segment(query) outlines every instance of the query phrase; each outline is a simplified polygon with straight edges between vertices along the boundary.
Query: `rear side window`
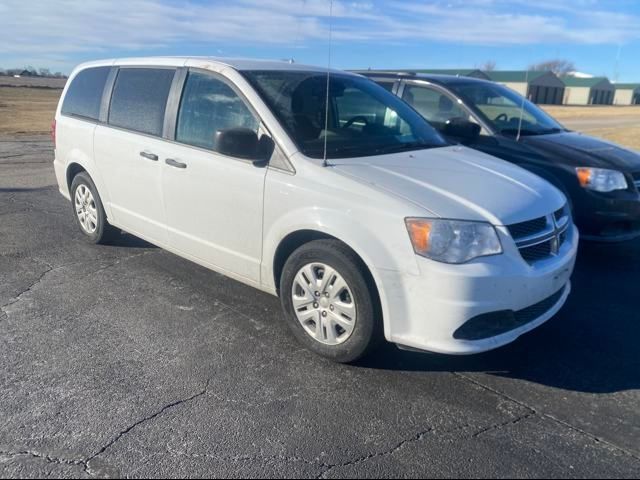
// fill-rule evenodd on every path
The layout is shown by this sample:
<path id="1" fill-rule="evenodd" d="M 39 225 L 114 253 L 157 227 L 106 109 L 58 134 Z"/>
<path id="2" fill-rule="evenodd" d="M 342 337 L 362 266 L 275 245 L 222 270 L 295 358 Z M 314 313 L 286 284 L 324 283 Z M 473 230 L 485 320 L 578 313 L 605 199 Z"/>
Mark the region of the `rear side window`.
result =
<path id="1" fill-rule="evenodd" d="M 109 124 L 115 126 L 142 133 L 158 136 L 162 135 L 166 105 L 175 71 L 174 69 L 128 68 L 122 68 L 119 72 L 115 83 L 112 95 L 109 116 Z"/>
<path id="2" fill-rule="evenodd" d="M 197 72 L 190 72 L 187 79 L 179 110 L 176 134 L 176 141 L 190 145 L 212 150 L 216 150 L 215 135 L 218 131 L 234 128 L 246 128 L 257 132 L 259 125 L 258 121 L 237 93 L 226 83 L 210 75 Z"/>
<path id="3" fill-rule="evenodd" d="M 95 120 L 99 120 L 102 97 L 107 78 L 112 67 L 98 67 L 84 70 L 78 73 L 74 78 L 67 91 L 61 110 L 62 114 L 82 117 L 88 119 Z"/>

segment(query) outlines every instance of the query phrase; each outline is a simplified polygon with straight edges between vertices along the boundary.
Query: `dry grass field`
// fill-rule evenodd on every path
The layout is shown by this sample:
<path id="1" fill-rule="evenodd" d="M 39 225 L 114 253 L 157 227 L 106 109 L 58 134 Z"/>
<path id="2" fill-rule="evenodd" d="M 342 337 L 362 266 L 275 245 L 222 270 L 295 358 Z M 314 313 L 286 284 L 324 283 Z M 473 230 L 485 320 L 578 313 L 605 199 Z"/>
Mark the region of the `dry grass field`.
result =
<path id="1" fill-rule="evenodd" d="M 564 106 L 545 106 L 545 110 L 569 128 L 594 136 L 606 139 L 624 146 L 640 151 L 640 106 L 590 106 L 586 107 Z"/>
<path id="2" fill-rule="evenodd" d="M 0 87 L 0 135 L 32 134 L 49 132 L 58 100 L 62 92 L 62 89 L 49 89 L 18 87 Z"/>
<path id="3" fill-rule="evenodd" d="M 631 117 L 640 118 L 640 106 L 551 106 L 543 106 L 542 108 L 558 120 L 566 120 L 589 119 Z"/>
<path id="4" fill-rule="evenodd" d="M 620 128 L 606 128 L 589 130 L 584 132 L 593 136 L 603 138 L 610 141 L 627 147 L 640 152 L 640 125 L 638 126 L 631 126 Z"/>
<path id="5" fill-rule="evenodd" d="M 562 107 L 550 106 L 544 108 L 553 116 L 570 128 L 612 141 L 636 150 L 640 150 L 640 106 L 628 107 L 605 106 L 601 107 Z M 13 135 L 43 133 L 48 132 L 60 94 L 63 89 L 0 86 L 0 135 Z M 17 81 L 22 79 L 11 79 Z"/>

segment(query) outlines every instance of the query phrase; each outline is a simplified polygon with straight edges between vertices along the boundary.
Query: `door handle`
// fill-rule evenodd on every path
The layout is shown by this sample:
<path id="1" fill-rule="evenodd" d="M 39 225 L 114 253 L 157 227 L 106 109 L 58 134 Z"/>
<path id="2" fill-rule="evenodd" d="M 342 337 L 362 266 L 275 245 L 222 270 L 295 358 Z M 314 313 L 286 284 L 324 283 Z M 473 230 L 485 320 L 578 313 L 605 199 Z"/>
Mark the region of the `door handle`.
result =
<path id="1" fill-rule="evenodd" d="M 146 152 L 147 151 L 142 151 L 141 153 L 140 151 L 140 156 L 149 160 L 154 161 L 158 161 L 158 156 L 152 153 Z"/>
<path id="2" fill-rule="evenodd" d="M 166 164 L 175 168 L 183 169 L 187 169 L 187 164 L 176 160 L 175 159 L 167 158 L 165 161 Z"/>

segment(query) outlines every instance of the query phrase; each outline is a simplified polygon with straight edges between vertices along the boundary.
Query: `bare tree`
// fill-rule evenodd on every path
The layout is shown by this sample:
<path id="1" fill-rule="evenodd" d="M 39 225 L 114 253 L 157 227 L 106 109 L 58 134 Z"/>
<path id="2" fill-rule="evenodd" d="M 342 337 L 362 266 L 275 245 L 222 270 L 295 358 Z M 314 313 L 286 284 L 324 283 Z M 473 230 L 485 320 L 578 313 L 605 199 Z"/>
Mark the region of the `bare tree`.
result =
<path id="1" fill-rule="evenodd" d="M 482 64 L 478 67 L 481 71 L 490 72 L 494 71 L 497 67 L 497 62 L 493 60 L 488 60 Z"/>
<path id="2" fill-rule="evenodd" d="M 38 72 L 39 74 L 39 76 L 46 77 L 51 77 L 52 75 L 50 69 L 46 68 L 39 68 Z"/>
<path id="3" fill-rule="evenodd" d="M 553 73 L 559 76 L 565 75 L 576 70 L 575 64 L 571 61 L 562 59 L 553 59 L 555 60 L 550 60 L 531 65 L 528 69 L 535 71 L 548 71 Z"/>

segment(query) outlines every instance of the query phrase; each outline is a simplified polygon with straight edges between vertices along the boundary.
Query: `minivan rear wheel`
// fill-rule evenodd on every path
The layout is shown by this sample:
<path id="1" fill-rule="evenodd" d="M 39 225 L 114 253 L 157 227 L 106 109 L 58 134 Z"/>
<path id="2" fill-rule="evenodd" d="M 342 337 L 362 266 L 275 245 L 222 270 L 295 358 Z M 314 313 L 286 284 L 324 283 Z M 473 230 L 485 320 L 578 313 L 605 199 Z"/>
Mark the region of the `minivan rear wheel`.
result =
<path id="1" fill-rule="evenodd" d="M 85 239 L 92 243 L 99 244 L 109 243 L 120 232 L 108 223 L 101 199 L 93 182 L 89 175 L 85 172 L 80 172 L 73 179 L 71 187 L 71 194 L 72 206 L 74 217 Z"/>
<path id="2" fill-rule="evenodd" d="M 288 325 L 298 340 L 310 350 L 331 360 L 342 363 L 351 363 L 363 357 L 379 344 L 382 338 L 382 324 L 377 306 L 377 298 L 373 293 L 361 260 L 344 244 L 336 240 L 322 239 L 307 243 L 293 252 L 285 263 L 280 282 L 280 295 Z"/>

